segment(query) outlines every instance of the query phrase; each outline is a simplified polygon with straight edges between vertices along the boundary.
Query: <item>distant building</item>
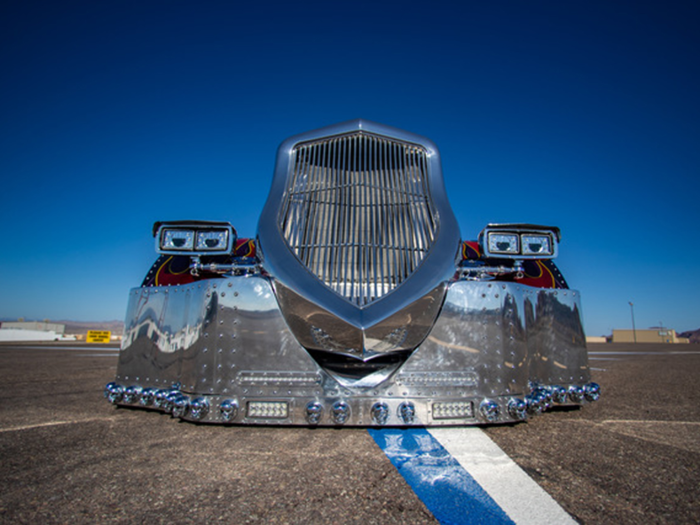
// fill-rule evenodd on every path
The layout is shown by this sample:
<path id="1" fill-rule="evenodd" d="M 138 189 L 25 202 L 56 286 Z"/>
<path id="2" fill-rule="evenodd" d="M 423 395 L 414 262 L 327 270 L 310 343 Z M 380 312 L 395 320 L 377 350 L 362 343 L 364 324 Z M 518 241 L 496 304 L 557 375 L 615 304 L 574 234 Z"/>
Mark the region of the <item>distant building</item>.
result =
<path id="1" fill-rule="evenodd" d="M 586 336 L 586 342 L 589 343 L 604 343 L 608 342 L 608 338 L 604 336 Z"/>
<path id="2" fill-rule="evenodd" d="M 27 330 L 47 332 L 53 332 L 58 335 L 63 335 L 65 332 L 65 324 L 53 323 L 45 321 L 44 322 L 38 321 L 31 321 L 27 322 L 23 321 L 6 322 L 8 321 L 0 323 L 0 328 L 5 329 L 10 329 Z"/>
<path id="3" fill-rule="evenodd" d="M 73 336 L 65 336 L 65 324 L 45 322 L 30 322 L 18 321 L 16 322 L 4 322 L 0 323 L 0 341 L 47 341 L 74 340 Z"/>
<path id="4" fill-rule="evenodd" d="M 635 342 L 640 343 L 690 343 L 687 338 L 678 337 L 674 329 L 664 328 L 653 328 L 649 329 L 639 329 L 635 330 L 627 329 L 617 329 L 613 330 L 612 343 L 631 343 Z"/>

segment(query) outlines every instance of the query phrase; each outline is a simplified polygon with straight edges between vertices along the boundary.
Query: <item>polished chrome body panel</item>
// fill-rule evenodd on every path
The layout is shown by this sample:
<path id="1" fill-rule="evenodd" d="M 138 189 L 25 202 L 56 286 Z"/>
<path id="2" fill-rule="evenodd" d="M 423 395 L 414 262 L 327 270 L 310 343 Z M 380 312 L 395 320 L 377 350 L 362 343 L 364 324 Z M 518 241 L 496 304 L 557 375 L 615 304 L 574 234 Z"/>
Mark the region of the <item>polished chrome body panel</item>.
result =
<path id="1" fill-rule="evenodd" d="M 511 422 L 523 419 L 508 403 L 526 397 L 533 389 L 533 381 L 539 385 L 583 386 L 589 382 L 586 348 L 580 321 L 579 293 L 571 290 L 545 290 L 509 283 L 458 281 L 448 283 L 443 307 L 427 337 L 407 359 L 379 381 L 346 381 L 321 367 L 298 342 L 286 324 L 269 278 L 254 275 L 225 277 L 179 286 L 132 289 L 116 382 L 127 387 L 171 391 L 198 401 L 194 418 L 191 409 L 180 416 L 184 419 L 208 422 L 245 424 L 322 425 L 457 425 Z M 453 419 L 434 412 L 434 403 L 458 402 L 470 408 L 468 416 Z M 261 417 L 259 406 L 251 416 L 250 403 L 286 403 L 288 410 L 286 417 Z M 208 412 L 202 416 L 202 400 L 206 401 Z M 413 416 L 407 421 L 404 416 L 408 406 Z M 339 417 L 333 418 L 335 404 Z"/>

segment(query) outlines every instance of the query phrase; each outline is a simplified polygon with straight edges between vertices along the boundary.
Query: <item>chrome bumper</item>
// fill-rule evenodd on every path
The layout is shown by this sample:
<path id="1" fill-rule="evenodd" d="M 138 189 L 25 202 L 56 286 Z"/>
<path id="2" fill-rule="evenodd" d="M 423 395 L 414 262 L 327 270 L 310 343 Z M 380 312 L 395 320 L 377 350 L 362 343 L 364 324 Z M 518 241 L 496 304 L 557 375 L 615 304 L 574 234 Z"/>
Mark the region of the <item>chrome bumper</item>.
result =
<path id="1" fill-rule="evenodd" d="M 517 284 L 460 280 L 450 283 L 442 309 L 429 335 L 396 370 L 378 380 L 347 380 L 323 369 L 297 341 L 284 322 L 270 279 L 257 275 L 222 277 L 181 286 L 136 288 L 131 291 L 116 379 L 105 388 L 105 396 L 114 404 L 161 410 L 186 420 L 213 423 L 322 426 L 355 425 L 430 426 L 490 424 L 519 421 L 555 405 L 581 404 L 597 399 L 600 389 L 591 381 L 577 291 L 534 288 Z"/>

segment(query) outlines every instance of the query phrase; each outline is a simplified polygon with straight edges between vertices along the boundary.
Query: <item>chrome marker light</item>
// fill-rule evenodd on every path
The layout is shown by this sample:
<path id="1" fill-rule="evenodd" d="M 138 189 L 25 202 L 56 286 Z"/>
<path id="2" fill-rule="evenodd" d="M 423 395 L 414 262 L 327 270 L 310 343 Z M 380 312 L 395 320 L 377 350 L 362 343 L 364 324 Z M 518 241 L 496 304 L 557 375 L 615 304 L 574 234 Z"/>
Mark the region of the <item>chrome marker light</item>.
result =
<path id="1" fill-rule="evenodd" d="M 104 392 L 104 396 L 107 398 L 110 403 L 115 404 L 121 401 L 123 397 L 123 388 L 119 385 L 113 382 L 106 385 Z"/>
<path id="2" fill-rule="evenodd" d="M 140 406 L 149 406 L 153 405 L 156 393 L 156 390 L 151 388 L 147 388 L 142 390 L 139 401 Z"/>
<path id="3" fill-rule="evenodd" d="M 169 391 L 164 389 L 160 389 L 156 391 L 154 399 L 154 407 L 162 409 L 168 412 L 169 401 L 168 400 Z"/>
<path id="4" fill-rule="evenodd" d="M 554 403 L 561 404 L 565 403 L 567 399 L 567 393 L 566 389 L 558 385 L 553 385 L 555 386 L 550 387 L 551 396 Z"/>
<path id="5" fill-rule="evenodd" d="M 371 414 L 373 422 L 378 425 L 383 425 L 387 422 L 389 415 L 389 411 L 388 407 L 385 403 L 381 402 L 377 402 L 372 406 L 371 410 Z"/>
<path id="6" fill-rule="evenodd" d="M 209 411 L 209 405 L 208 401 L 204 398 L 200 397 L 193 400 L 190 405 L 190 416 L 195 420 L 201 420 L 205 418 Z"/>
<path id="7" fill-rule="evenodd" d="M 230 422 L 234 420 L 237 414 L 238 408 L 237 404 L 234 400 L 228 399 L 222 402 L 219 406 L 219 410 L 222 421 L 226 422 Z"/>
<path id="8" fill-rule="evenodd" d="M 495 401 L 488 399 L 484 399 L 480 404 L 479 409 L 480 413 L 487 421 L 492 422 L 496 421 L 498 418 L 500 410 L 498 405 Z"/>
<path id="9" fill-rule="evenodd" d="M 323 412 L 323 408 L 321 404 L 317 402 L 312 401 L 306 405 L 305 414 L 305 418 L 308 423 L 312 425 L 318 424 L 321 418 Z"/>
<path id="10" fill-rule="evenodd" d="M 582 403 L 584 396 L 584 391 L 581 386 L 571 385 L 568 390 L 568 395 L 571 402 L 578 403 Z"/>
<path id="11" fill-rule="evenodd" d="M 350 407 L 346 403 L 342 401 L 338 401 L 333 405 L 331 413 L 333 421 L 337 424 L 344 424 L 350 416 Z"/>
<path id="12" fill-rule="evenodd" d="M 597 383 L 591 382 L 583 387 L 583 391 L 585 399 L 590 402 L 597 401 L 600 396 L 600 387 Z"/>
<path id="13" fill-rule="evenodd" d="M 553 399 L 553 395 L 549 387 L 539 386 L 532 391 L 532 395 L 536 397 L 539 401 L 542 407 L 542 411 L 547 410 L 552 407 Z"/>
<path id="14" fill-rule="evenodd" d="M 524 397 L 527 407 L 527 412 L 533 415 L 540 414 L 544 411 L 545 407 L 545 400 L 543 396 L 536 392 L 534 392 Z"/>
<path id="15" fill-rule="evenodd" d="M 180 394 L 178 395 L 174 395 L 172 399 L 173 404 L 172 411 L 172 415 L 175 417 L 182 418 L 186 416 L 189 409 L 189 397 Z"/>
<path id="16" fill-rule="evenodd" d="M 403 402 L 398 408 L 398 413 L 399 417 L 403 422 L 405 424 L 412 424 L 415 419 L 415 407 L 413 403 L 407 402 Z"/>
<path id="17" fill-rule="evenodd" d="M 135 386 L 129 386 L 124 390 L 124 394 L 123 398 L 124 402 L 130 404 L 137 403 L 140 398 L 141 391 L 142 391 L 141 387 Z"/>
<path id="18" fill-rule="evenodd" d="M 507 408 L 508 413 L 513 419 L 521 421 L 527 419 L 527 404 L 522 399 L 516 398 L 512 398 L 508 401 Z"/>

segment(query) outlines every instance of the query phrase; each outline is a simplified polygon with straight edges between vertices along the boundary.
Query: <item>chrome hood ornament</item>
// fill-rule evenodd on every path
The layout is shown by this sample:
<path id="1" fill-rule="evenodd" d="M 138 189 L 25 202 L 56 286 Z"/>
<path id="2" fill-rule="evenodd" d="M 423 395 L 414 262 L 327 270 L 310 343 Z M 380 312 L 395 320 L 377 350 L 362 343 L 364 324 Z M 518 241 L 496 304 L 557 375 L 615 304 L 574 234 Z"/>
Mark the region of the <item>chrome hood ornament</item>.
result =
<path id="1" fill-rule="evenodd" d="M 461 242 L 458 226 L 445 192 L 438 149 L 430 139 L 365 120 L 354 120 L 291 137 L 279 146 L 272 187 L 258 226 L 258 241 L 264 268 L 275 277 L 275 288 L 283 315 L 301 344 L 311 351 L 331 352 L 366 361 L 393 352 L 410 352 L 425 338 L 441 307 L 446 289 L 445 283 L 453 276 Z"/>

